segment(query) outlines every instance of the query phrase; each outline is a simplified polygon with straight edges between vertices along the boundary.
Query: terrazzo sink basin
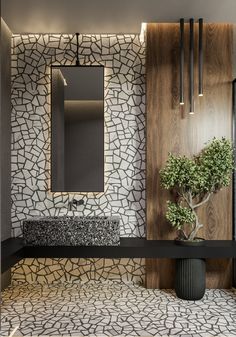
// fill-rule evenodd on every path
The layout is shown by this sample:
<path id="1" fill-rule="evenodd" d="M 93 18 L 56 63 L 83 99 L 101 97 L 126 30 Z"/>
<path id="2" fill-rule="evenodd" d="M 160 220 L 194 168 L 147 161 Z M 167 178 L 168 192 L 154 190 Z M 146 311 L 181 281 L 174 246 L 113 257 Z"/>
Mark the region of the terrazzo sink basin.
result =
<path id="1" fill-rule="evenodd" d="M 120 228 L 119 217 L 114 216 L 110 217 L 97 216 L 93 217 L 85 216 L 80 217 L 78 216 L 63 216 L 59 217 L 53 216 L 49 217 L 45 216 L 43 217 L 34 217 L 23 221 L 23 232 L 24 244 L 32 246 L 89 246 L 93 245 L 96 246 L 111 245 L 116 246 L 120 244 Z"/>

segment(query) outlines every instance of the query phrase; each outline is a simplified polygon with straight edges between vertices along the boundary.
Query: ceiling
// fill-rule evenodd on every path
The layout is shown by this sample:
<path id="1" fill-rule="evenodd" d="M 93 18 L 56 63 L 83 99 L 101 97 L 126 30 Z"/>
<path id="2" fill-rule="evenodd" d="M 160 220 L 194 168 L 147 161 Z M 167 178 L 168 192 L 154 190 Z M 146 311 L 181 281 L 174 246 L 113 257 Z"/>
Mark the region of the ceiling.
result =
<path id="1" fill-rule="evenodd" d="M 140 33 L 141 22 L 174 22 L 178 21 L 180 17 L 188 18 L 193 17 L 197 19 L 202 16 L 206 22 L 236 22 L 236 0 L 1 0 L 1 9 L 3 18 L 14 33 L 72 33 L 76 32 L 85 33 Z"/>

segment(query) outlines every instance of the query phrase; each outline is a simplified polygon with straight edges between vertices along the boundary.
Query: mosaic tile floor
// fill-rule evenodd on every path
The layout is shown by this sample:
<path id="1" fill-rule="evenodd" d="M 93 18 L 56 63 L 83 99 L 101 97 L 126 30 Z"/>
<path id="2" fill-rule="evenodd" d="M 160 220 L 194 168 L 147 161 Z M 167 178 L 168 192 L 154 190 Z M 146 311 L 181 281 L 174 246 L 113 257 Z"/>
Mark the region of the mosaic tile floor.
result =
<path id="1" fill-rule="evenodd" d="M 195 337 L 200 336 L 204 337 L 217 336 L 236 336 L 236 290 L 207 290 L 204 300 L 193 302 L 183 301 L 176 298 L 173 291 L 157 290 L 148 290 L 136 284 L 112 281 L 104 282 L 90 282 L 82 284 L 73 284 L 69 283 L 45 285 L 17 285 L 9 288 L 3 292 L 1 336 L 8 336 L 15 326 L 19 325 L 18 335 L 29 336 L 134 336 L 170 336 Z"/>

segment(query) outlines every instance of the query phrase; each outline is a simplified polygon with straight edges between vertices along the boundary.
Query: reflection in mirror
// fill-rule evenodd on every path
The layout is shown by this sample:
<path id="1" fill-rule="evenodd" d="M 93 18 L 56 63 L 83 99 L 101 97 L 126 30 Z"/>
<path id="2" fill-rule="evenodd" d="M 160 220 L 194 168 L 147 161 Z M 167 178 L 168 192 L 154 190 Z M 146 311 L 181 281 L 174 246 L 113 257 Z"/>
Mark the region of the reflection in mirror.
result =
<path id="1" fill-rule="evenodd" d="M 99 192 L 104 191 L 104 68 L 101 66 L 52 66 L 51 71 L 51 177 L 51 191 L 56 192 Z"/>

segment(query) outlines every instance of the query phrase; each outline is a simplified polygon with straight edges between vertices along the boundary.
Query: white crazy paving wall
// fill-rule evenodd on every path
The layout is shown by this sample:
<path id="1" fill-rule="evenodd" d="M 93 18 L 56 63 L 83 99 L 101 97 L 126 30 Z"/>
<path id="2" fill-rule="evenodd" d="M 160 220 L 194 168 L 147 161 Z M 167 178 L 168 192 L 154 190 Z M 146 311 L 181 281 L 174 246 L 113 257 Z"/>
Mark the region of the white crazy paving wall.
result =
<path id="1" fill-rule="evenodd" d="M 105 68 L 105 192 L 100 194 L 86 193 L 80 194 L 50 193 L 50 64 L 75 64 L 76 46 L 76 37 L 72 35 L 39 35 L 29 34 L 27 35 L 13 35 L 12 42 L 12 224 L 13 236 L 19 236 L 22 232 L 22 220 L 34 215 L 61 215 L 66 213 L 69 198 L 84 199 L 84 205 L 79 207 L 75 214 L 94 215 L 119 215 L 121 220 L 121 236 L 137 237 L 145 237 L 145 45 L 139 42 L 139 35 L 80 35 L 79 40 L 80 64 L 102 64 Z"/>

